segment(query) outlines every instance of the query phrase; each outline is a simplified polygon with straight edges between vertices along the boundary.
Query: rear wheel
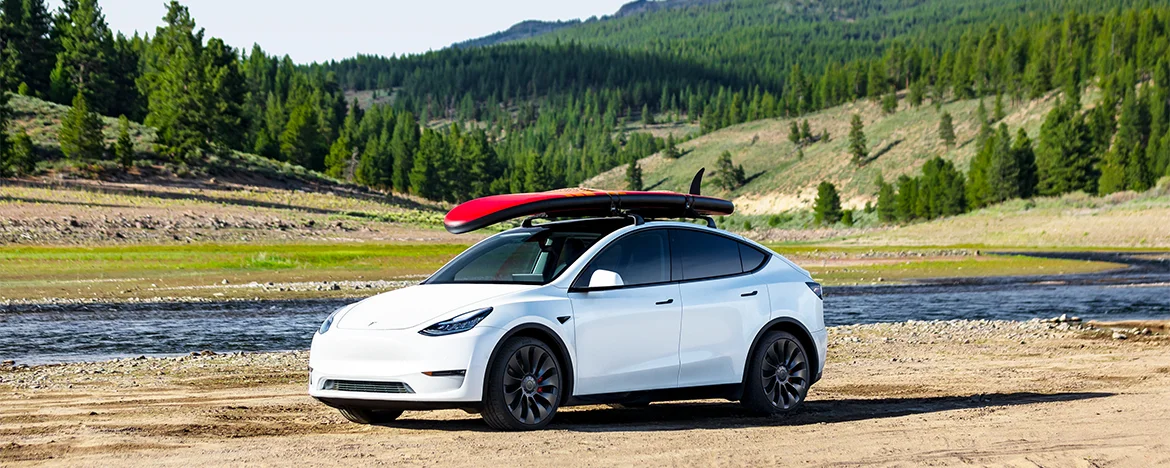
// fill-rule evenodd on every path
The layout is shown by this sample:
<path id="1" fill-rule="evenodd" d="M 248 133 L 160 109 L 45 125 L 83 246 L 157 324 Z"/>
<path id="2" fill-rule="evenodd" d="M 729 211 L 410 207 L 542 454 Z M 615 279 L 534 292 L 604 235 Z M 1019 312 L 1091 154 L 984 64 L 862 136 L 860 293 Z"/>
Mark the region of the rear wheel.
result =
<path id="1" fill-rule="evenodd" d="M 355 423 L 364 424 L 383 424 L 391 422 L 398 418 L 404 412 L 400 410 L 375 410 L 359 408 L 339 408 L 339 412 L 348 420 Z"/>
<path id="2" fill-rule="evenodd" d="M 741 403 L 750 410 L 766 414 L 773 414 L 791 411 L 803 403 L 810 385 L 810 368 L 807 352 L 797 338 L 789 333 L 780 330 L 766 333 L 753 352 L 746 379 L 743 397 Z"/>
<path id="3" fill-rule="evenodd" d="M 488 366 L 488 380 L 485 388 L 483 418 L 491 427 L 501 430 L 532 430 L 546 427 L 555 415 L 560 401 L 563 381 L 559 361 L 547 344 L 532 338 L 521 337 L 509 339 Z"/>

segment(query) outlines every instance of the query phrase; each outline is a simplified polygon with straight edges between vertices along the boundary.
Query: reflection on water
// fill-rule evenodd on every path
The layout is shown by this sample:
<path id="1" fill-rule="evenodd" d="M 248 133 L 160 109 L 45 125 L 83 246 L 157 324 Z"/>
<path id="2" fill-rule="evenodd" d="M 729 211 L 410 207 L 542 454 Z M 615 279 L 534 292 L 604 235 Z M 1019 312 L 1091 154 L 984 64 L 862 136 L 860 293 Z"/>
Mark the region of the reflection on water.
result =
<path id="1" fill-rule="evenodd" d="M 306 349 L 321 319 L 348 300 L 200 303 L 107 304 L 0 307 L 0 359 L 12 359 L 28 364 L 100 359 L 121 356 L 178 354 L 209 349 L 220 352 Z M 1038 317 L 1047 318 L 1067 313 L 1087 320 L 1170 319 L 1170 287 L 1001 285 L 959 286 L 924 285 L 880 288 L 826 288 L 825 314 L 828 325 L 915 320 L 970 319 L 1025 320 Z"/>

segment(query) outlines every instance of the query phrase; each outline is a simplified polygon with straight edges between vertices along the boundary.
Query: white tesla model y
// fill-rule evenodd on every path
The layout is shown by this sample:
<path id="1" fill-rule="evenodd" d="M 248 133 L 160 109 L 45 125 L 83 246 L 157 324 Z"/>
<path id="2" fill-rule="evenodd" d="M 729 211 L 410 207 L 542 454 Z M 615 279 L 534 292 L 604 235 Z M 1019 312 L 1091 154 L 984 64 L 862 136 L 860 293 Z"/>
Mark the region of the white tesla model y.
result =
<path id="1" fill-rule="evenodd" d="M 762 245 L 713 227 L 674 221 L 644 221 L 639 215 L 550 222 L 520 227 L 491 236 L 465 251 L 419 285 L 381 294 L 339 309 L 328 316 L 312 340 L 309 393 L 356 423 L 389 423 L 406 410 L 457 408 L 480 413 L 491 427 L 508 430 L 539 429 L 548 424 L 561 406 L 600 403 L 644 405 L 654 401 L 706 398 L 736 399 L 755 412 L 772 414 L 799 407 L 811 385 L 820 378 L 827 352 L 821 288 L 804 270 Z M 688 212 L 696 196 L 674 194 L 686 198 Z"/>

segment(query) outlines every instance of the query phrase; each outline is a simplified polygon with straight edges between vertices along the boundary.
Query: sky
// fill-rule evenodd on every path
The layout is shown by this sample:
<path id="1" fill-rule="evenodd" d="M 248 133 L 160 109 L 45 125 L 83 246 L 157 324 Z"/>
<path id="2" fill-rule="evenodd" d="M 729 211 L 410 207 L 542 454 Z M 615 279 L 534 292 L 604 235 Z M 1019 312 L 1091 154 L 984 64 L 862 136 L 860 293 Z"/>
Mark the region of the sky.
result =
<path id="1" fill-rule="evenodd" d="M 612 14 L 628 0 L 373 0 L 188 0 L 182 3 L 188 7 L 198 26 L 206 29 L 206 37 L 219 37 L 232 46 L 248 51 L 253 43 L 259 43 L 269 54 L 290 55 L 296 63 L 346 58 L 359 54 L 399 55 L 443 48 L 453 43 L 490 34 L 527 19 L 548 20 L 564 20 Z M 154 33 L 166 10 L 166 0 L 98 0 L 111 29 L 131 35 L 134 31 Z M 46 3 L 55 11 L 61 4 L 61 0 L 50 0 Z"/>

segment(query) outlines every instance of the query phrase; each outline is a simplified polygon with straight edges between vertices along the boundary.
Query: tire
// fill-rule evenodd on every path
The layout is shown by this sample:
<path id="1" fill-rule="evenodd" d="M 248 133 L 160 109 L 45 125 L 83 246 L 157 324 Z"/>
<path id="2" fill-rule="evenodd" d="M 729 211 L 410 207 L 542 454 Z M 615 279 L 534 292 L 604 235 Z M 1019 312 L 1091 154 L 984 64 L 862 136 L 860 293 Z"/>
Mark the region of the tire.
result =
<path id="1" fill-rule="evenodd" d="M 765 334 L 751 354 L 741 404 L 749 410 L 757 413 L 769 415 L 789 412 L 799 407 L 804 401 L 811 382 L 811 370 L 807 352 L 799 340 L 791 334 L 783 331 L 773 331 Z"/>
<path id="2" fill-rule="evenodd" d="M 506 341 L 488 366 L 487 382 L 484 391 L 482 417 L 490 427 L 500 430 L 512 431 L 541 429 L 549 424 L 555 415 L 561 399 L 564 380 L 559 360 L 548 345 L 537 339 L 526 337 L 516 337 Z"/>
<path id="3" fill-rule="evenodd" d="M 389 423 L 397 419 L 404 412 L 401 410 L 374 410 L 359 408 L 339 408 L 339 412 L 348 420 L 354 423 L 372 425 Z"/>

